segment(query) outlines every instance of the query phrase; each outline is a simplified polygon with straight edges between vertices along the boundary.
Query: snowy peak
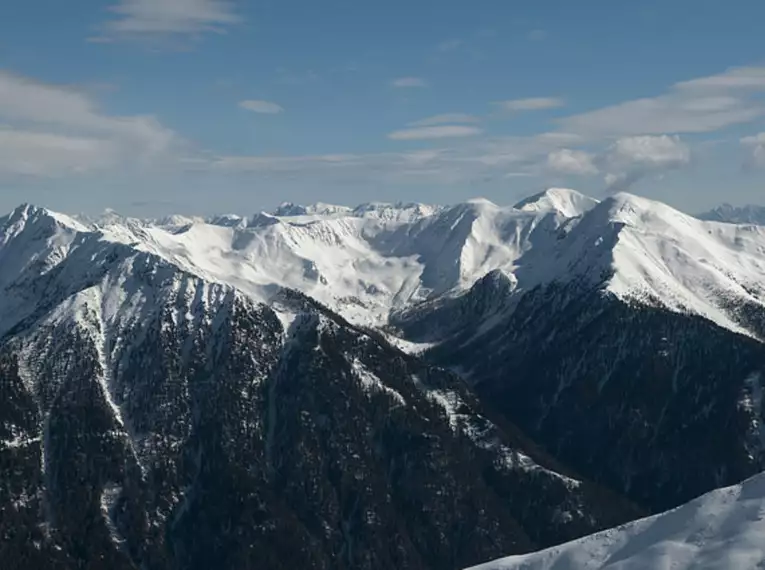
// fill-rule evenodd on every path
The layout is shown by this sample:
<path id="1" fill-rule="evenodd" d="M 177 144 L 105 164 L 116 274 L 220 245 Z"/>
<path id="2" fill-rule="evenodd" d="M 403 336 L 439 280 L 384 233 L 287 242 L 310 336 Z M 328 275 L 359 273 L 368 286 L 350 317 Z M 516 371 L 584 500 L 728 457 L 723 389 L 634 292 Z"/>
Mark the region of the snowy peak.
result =
<path id="1" fill-rule="evenodd" d="M 514 208 L 520 210 L 529 212 L 538 211 L 555 211 L 567 217 L 575 217 L 580 216 L 598 204 L 598 201 L 574 190 L 561 188 L 550 188 L 540 193 L 525 199 L 515 205 Z"/>
<path id="2" fill-rule="evenodd" d="M 366 218 L 377 219 L 389 222 L 411 222 L 432 215 L 438 211 L 441 207 L 415 203 L 403 203 L 371 202 L 360 204 L 354 208 L 323 203 L 318 203 L 306 206 L 285 202 L 278 207 L 271 215 L 282 218 L 293 218 L 310 217 L 316 219 L 321 218 L 344 217 Z"/>
<path id="3" fill-rule="evenodd" d="M 327 216 L 348 214 L 352 211 L 350 207 L 328 204 L 320 202 L 306 206 L 295 204 L 291 202 L 284 202 L 271 214 L 278 217 L 313 216 Z"/>
<path id="4" fill-rule="evenodd" d="M 397 203 L 393 204 L 378 202 L 372 202 L 359 205 L 353 209 L 353 215 L 360 217 L 376 218 L 384 221 L 403 222 L 413 222 L 433 215 L 439 211 L 442 207 L 428 205 L 417 203 Z"/>
<path id="5" fill-rule="evenodd" d="M 636 300 L 662 306 L 677 312 L 697 314 L 731 330 L 761 338 L 762 331 L 753 330 L 738 314 L 738 309 L 747 306 L 765 308 L 765 228 L 753 226 L 739 226 L 700 221 L 659 202 L 623 193 L 608 198 L 583 217 L 580 227 L 587 227 L 595 241 L 609 234 L 618 236 L 613 247 L 613 274 L 607 289 L 621 298 Z"/>
<path id="6" fill-rule="evenodd" d="M 572 542 L 528 555 L 515 556 L 476 567 L 472 570 L 638 570 L 668 568 L 675 570 L 755 570 L 761 568 L 765 555 L 765 544 L 762 539 L 765 534 L 765 475 L 759 475 L 739 485 L 714 491 L 674 510 L 612 529 Z"/>
<path id="7" fill-rule="evenodd" d="M 0 218 L 0 240 L 6 239 L 12 234 L 16 235 L 28 227 L 47 227 L 52 229 L 53 227 L 68 228 L 74 231 L 88 231 L 88 228 L 82 223 L 71 217 L 61 214 L 30 204 L 23 204 L 4 217 Z"/>

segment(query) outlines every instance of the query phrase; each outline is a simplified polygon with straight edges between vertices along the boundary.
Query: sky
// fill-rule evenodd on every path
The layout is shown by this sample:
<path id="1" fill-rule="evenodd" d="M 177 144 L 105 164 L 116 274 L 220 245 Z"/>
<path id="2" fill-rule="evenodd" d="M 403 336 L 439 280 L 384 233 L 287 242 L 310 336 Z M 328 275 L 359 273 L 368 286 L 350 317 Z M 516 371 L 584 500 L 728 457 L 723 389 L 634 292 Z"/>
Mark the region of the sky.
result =
<path id="1" fill-rule="evenodd" d="M 3 0 L 0 4 L 0 212 L 28 202 L 71 213 L 98 213 L 110 208 L 128 215 L 246 213 L 272 209 L 281 202 L 357 204 L 368 201 L 454 203 L 479 196 L 506 205 L 551 186 L 570 187 L 596 197 L 627 190 L 696 213 L 725 202 L 765 204 L 765 3 L 759 0 L 647 0 L 639 2 L 544 0 L 525 2 L 506 0 L 258 0 Z"/>

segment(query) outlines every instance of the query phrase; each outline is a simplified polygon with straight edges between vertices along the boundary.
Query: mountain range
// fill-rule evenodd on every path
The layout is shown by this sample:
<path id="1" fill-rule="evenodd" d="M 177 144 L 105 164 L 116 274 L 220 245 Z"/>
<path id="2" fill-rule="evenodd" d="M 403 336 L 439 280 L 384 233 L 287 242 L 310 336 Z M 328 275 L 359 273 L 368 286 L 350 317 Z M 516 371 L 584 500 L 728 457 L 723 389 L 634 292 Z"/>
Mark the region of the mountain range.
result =
<path id="1" fill-rule="evenodd" d="M 765 227 L 700 220 L 653 201 L 622 193 L 599 201 L 568 189 L 551 189 L 506 208 L 481 199 L 451 206 L 370 203 L 355 207 L 283 204 L 274 213 L 146 220 L 117 216 L 68 216 L 25 204 L 0 220 L 0 566 L 4 568 L 349 568 L 455 569 L 555 545 L 680 505 L 706 492 L 756 475 L 765 465 L 762 389 L 765 352 Z"/>
<path id="2" fill-rule="evenodd" d="M 765 225 L 765 207 L 756 205 L 735 206 L 726 203 L 716 208 L 696 216 L 700 219 L 708 221 L 714 221 L 737 224 L 744 224 Z"/>

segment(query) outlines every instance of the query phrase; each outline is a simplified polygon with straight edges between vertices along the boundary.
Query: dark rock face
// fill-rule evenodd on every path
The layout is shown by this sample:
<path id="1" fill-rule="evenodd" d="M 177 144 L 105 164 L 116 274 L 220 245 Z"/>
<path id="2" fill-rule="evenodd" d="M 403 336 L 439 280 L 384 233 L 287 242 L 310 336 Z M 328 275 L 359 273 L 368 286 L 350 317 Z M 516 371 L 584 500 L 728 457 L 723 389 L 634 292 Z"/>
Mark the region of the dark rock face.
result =
<path id="1" fill-rule="evenodd" d="M 511 308 L 497 304 L 494 325 L 463 319 L 461 331 L 426 355 L 432 363 L 457 367 L 469 377 L 484 402 L 515 423 L 561 461 L 616 492 L 655 512 L 674 507 L 714 488 L 739 482 L 765 468 L 762 432 L 762 374 L 765 369 L 765 346 L 756 340 L 725 330 L 702 318 L 624 302 L 595 287 L 576 286 L 539 288 L 522 296 Z M 737 317 L 754 329 L 764 317 L 750 307 L 741 307 Z M 411 320 L 412 331 L 426 330 L 430 315 Z M 487 296 L 483 288 L 475 288 L 468 296 Z M 460 308 L 453 304 L 445 308 L 456 316 Z M 406 330 L 407 321 L 398 325 Z"/>
<path id="2" fill-rule="evenodd" d="M 29 320 L 0 342 L 0 566 L 5 569 L 69 568 L 108 569 L 308 568 L 325 569 L 437 569 L 460 568 L 510 553 L 529 551 L 635 518 L 642 511 L 598 487 L 565 476 L 565 469 L 534 447 L 511 423 L 490 421 L 471 391 L 457 376 L 397 351 L 375 334 L 357 329 L 299 294 L 284 295 L 298 316 L 286 329 L 272 310 L 227 289 L 185 276 L 175 282 L 161 271 L 147 271 L 141 286 L 154 287 L 155 309 L 142 311 L 140 320 L 104 323 L 97 303 L 85 302 L 76 318 Z"/>

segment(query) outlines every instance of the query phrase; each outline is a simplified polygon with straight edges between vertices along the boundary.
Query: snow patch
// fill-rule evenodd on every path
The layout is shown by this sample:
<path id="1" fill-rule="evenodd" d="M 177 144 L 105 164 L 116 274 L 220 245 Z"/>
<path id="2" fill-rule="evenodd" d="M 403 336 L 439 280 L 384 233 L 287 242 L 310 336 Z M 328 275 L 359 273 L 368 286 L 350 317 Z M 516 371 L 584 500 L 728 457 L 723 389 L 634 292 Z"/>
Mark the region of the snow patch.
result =
<path id="1" fill-rule="evenodd" d="M 112 484 L 104 487 L 101 493 L 100 504 L 101 515 L 103 517 L 112 540 L 116 545 L 123 545 L 126 541 L 120 534 L 115 523 L 114 516 L 115 509 L 122 492 L 122 487 L 116 484 Z"/>
<path id="2" fill-rule="evenodd" d="M 377 393 L 386 394 L 402 406 L 406 406 L 407 404 L 403 396 L 397 391 L 387 386 L 375 375 L 365 367 L 361 361 L 355 358 L 351 365 L 352 370 L 366 392 L 371 395 Z"/>

